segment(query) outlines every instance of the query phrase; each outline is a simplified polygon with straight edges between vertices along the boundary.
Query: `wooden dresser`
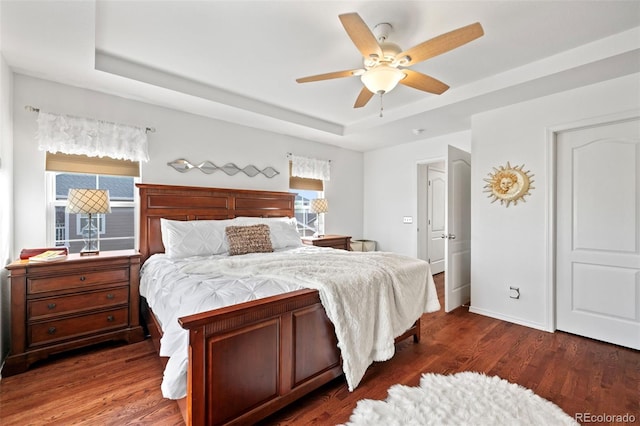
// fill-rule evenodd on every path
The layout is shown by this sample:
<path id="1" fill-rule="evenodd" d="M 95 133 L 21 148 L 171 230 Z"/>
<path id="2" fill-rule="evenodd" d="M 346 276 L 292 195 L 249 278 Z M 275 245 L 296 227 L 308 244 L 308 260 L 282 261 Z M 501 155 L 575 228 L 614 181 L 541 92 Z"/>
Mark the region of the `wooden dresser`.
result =
<path id="1" fill-rule="evenodd" d="M 132 250 L 103 252 L 95 256 L 70 255 L 64 260 L 41 263 L 30 263 L 26 260 L 14 262 L 8 265 L 11 293 L 11 337 L 10 352 L 2 371 L 2 376 L 9 376 L 26 371 L 31 364 L 52 354 L 108 340 L 124 340 L 130 343 L 143 340 L 144 336 L 139 317 L 139 281 L 140 255 Z"/>
<path id="2" fill-rule="evenodd" d="M 301 238 L 304 244 L 317 246 L 324 247 L 329 247 L 337 249 L 351 250 L 350 245 L 351 236 L 333 235 L 325 235 L 321 237 L 305 238 Z"/>

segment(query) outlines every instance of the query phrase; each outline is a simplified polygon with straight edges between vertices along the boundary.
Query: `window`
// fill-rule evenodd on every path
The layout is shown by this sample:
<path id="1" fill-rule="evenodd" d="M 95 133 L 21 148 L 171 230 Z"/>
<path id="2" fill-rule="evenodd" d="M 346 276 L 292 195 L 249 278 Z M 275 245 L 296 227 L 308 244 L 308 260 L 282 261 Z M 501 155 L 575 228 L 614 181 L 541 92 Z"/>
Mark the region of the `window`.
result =
<path id="1" fill-rule="evenodd" d="M 297 222 L 298 231 L 301 236 L 311 236 L 316 232 L 318 215 L 310 210 L 310 200 L 318 198 L 323 198 L 323 191 L 305 190 L 298 190 L 292 189 L 291 192 L 295 192 L 297 194 L 295 200 L 295 215 Z"/>
<path id="2" fill-rule="evenodd" d="M 318 217 L 317 213 L 311 211 L 309 205 L 310 201 L 316 198 L 324 198 L 324 182 L 320 179 L 301 178 L 293 175 L 291 171 L 292 164 L 289 160 L 289 191 L 296 193 L 295 206 L 295 213 L 298 224 L 298 233 L 303 237 L 312 236 L 318 229 Z"/>
<path id="3" fill-rule="evenodd" d="M 310 200 L 324 197 L 324 184 L 323 180 L 318 179 L 295 177 L 292 174 L 292 163 L 290 160 L 289 165 L 289 185 L 290 191 L 296 193 L 295 204 L 295 215 L 298 225 L 297 225 L 299 234 L 303 237 L 308 236 L 312 236 L 317 230 L 317 225 L 318 215 L 310 210 Z"/>
<path id="4" fill-rule="evenodd" d="M 109 190 L 111 213 L 95 215 L 94 219 L 99 230 L 100 250 L 112 250 L 133 249 L 135 245 L 135 206 L 134 199 L 136 178 L 127 176 L 119 176 L 84 174 L 57 172 L 49 172 L 50 185 L 49 200 L 50 211 L 49 222 L 49 246 L 68 246 L 70 253 L 78 253 L 85 246 L 81 230 L 86 224 L 88 219 L 87 215 L 71 214 L 66 212 L 66 203 L 69 189 L 76 188 L 104 189 Z"/>

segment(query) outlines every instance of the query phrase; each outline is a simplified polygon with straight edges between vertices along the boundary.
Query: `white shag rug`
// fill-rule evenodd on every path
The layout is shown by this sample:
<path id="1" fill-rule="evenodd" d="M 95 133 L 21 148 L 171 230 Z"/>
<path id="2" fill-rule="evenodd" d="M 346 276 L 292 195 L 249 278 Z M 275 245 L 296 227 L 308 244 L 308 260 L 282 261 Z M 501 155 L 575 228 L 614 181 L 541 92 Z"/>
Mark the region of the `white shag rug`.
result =
<path id="1" fill-rule="evenodd" d="M 379 426 L 461 425 L 579 425 L 576 421 L 551 402 L 537 395 L 528 389 L 495 376 L 491 377 L 476 372 L 464 372 L 451 375 L 423 374 L 418 388 L 395 384 L 388 391 L 388 398 L 384 401 L 370 400 L 366 399 L 359 401 L 346 426 Z"/>

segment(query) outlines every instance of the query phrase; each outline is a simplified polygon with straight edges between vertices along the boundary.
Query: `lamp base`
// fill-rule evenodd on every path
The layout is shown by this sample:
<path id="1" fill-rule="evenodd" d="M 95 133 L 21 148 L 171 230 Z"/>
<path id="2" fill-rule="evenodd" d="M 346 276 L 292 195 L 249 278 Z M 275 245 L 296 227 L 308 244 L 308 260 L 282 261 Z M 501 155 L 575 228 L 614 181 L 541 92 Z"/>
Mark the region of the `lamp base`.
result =
<path id="1" fill-rule="evenodd" d="M 83 234 L 84 245 L 80 252 L 80 256 L 84 256 L 99 255 L 99 238 L 98 240 L 99 231 L 94 222 L 91 214 L 89 212 L 87 224 L 82 228 L 82 236 Z"/>

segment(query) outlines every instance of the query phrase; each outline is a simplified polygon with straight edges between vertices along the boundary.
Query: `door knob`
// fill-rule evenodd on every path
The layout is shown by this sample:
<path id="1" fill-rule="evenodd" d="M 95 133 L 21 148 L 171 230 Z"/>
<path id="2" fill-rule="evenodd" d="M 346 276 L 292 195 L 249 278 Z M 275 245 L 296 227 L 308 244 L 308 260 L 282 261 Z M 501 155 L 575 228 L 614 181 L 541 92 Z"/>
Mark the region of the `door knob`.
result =
<path id="1" fill-rule="evenodd" d="M 453 234 L 442 234 L 441 237 L 443 239 L 450 239 L 452 240 L 456 238 L 457 237 Z"/>

